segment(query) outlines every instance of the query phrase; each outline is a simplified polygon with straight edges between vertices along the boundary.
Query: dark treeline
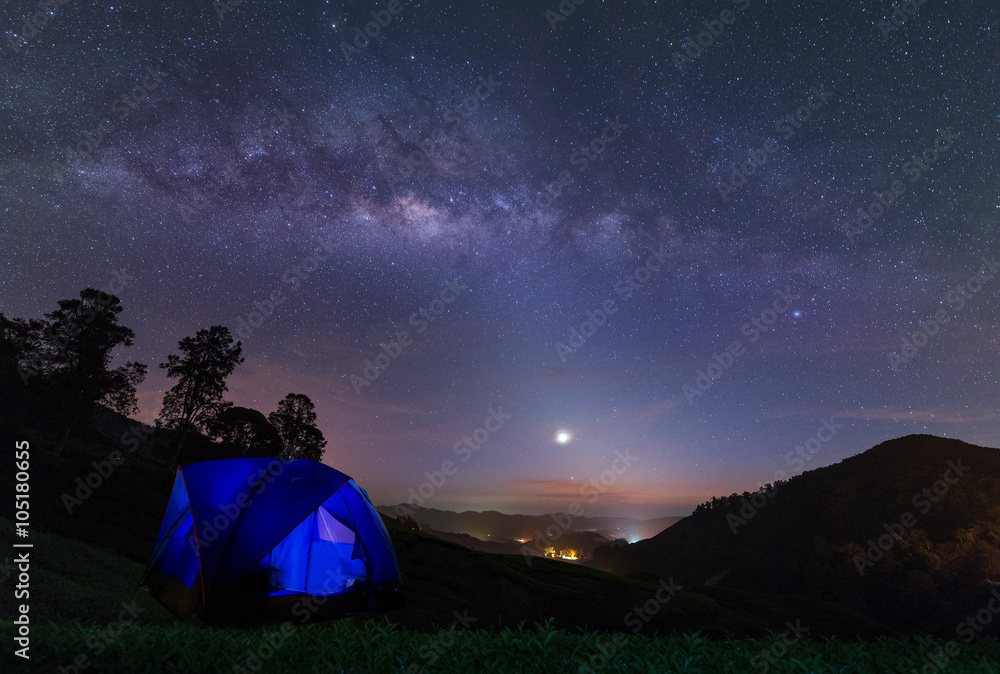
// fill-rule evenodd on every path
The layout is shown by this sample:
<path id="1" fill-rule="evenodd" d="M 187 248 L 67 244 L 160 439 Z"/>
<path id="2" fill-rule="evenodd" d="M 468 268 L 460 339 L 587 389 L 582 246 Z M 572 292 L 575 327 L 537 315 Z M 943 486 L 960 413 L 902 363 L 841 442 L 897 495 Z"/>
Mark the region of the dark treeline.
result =
<path id="1" fill-rule="evenodd" d="M 767 499 L 772 498 L 776 489 L 787 482 L 787 480 L 781 480 L 763 485 L 753 492 L 745 491 L 741 493 L 734 493 L 728 496 L 720 497 L 713 497 L 709 500 L 698 505 L 692 513 L 697 516 L 719 513 L 731 513 L 739 510 L 747 502 L 753 503 L 753 496 L 762 495 Z"/>
<path id="2" fill-rule="evenodd" d="M 49 435 L 58 455 L 72 436 L 86 437 L 95 431 L 95 414 L 106 409 L 125 416 L 138 412 L 136 391 L 148 372 L 147 364 L 131 361 L 112 369 L 112 362 L 118 351 L 133 344 L 135 332 L 118 321 L 123 308 L 117 296 L 90 287 L 81 291 L 78 299 L 58 300 L 56 309 L 37 319 L 9 318 L 0 312 L 0 417 Z M 227 327 L 216 324 L 178 342 L 178 354 L 171 354 L 159 366 L 175 384 L 164 396 L 162 409 L 156 421 L 157 429 L 170 435 L 172 448 L 169 465 L 176 465 L 192 432 L 221 444 L 228 456 L 264 456 L 321 460 L 327 443 L 317 426 L 313 402 L 304 394 L 289 393 L 269 415 L 225 401 L 226 380 L 243 360 L 241 343 L 234 340 Z"/>

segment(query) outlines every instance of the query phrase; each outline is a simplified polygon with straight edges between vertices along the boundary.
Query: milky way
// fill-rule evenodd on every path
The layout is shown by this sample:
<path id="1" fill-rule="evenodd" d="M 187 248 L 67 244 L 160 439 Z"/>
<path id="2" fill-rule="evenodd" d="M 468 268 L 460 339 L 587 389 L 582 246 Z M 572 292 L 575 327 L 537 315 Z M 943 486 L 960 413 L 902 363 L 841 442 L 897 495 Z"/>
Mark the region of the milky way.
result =
<path id="1" fill-rule="evenodd" d="M 115 288 L 138 340 L 119 356 L 152 366 L 140 393 L 142 420 L 152 421 L 169 383 L 157 367 L 185 336 L 217 323 L 239 333 L 247 360 L 230 379 L 230 399 L 268 413 L 288 391 L 311 396 L 329 444 L 324 461 L 354 476 L 380 504 L 400 502 L 423 485 L 428 507 L 546 513 L 581 500 L 590 513 L 684 514 L 702 500 L 836 462 L 892 437 L 927 432 L 1000 446 L 997 307 L 1000 207 L 997 7 L 936 0 L 904 6 L 866 1 L 835 8 L 800 2 L 391 2 L 93 3 L 59 0 L 39 15 L 39 2 L 17 0 L 0 11 L 2 42 L 0 311 L 9 316 L 37 317 L 85 287 Z M 597 481 L 600 495 L 582 499 L 581 489 Z"/>

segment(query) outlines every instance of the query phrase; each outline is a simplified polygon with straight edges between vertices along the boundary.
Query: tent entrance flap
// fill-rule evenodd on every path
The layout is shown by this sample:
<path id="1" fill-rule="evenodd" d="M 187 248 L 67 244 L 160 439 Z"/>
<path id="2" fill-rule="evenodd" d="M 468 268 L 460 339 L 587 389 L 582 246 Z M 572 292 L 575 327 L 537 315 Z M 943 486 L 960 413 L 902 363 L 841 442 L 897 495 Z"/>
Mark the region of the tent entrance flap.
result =
<path id="1" fill-rule="evenodd" d="M 364 561 L 355 557 L 357 534 L 331 515 L 324 507 L 320 507 L 305 519 L 280 542 L 262 562 L 268 566 L 269 585 L 273 592 L 298 592 L 311 595 L 328 595 L 337 594 L 359 582 L 368 580 Z"/>

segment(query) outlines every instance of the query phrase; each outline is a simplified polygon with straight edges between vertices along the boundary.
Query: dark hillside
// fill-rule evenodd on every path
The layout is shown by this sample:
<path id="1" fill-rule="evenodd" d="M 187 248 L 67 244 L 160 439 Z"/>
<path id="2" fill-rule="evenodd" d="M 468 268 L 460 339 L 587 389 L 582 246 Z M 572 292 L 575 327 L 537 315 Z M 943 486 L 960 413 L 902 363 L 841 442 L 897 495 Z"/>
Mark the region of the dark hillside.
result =
<path id="1" fill-rule="evenodd" d="M 626 547 L 600 567 L 620 574 L 643 573 L 675 578 L 687 585 L 706 584 L 770 595 L 802 595 L 848 607 L 896 627 L 954 635 L 956 623 L 985 605 L 993 588 L 1000 586 L 1000 451 L 927 435 L 914 435 L 892 440 L 831 466 L 804 473 L 775 488 L 770 496 L 758 493 L 754 502 L 692 515 L 653 538 Z M 998 634 L 996 621 L 988 628 Z"/>

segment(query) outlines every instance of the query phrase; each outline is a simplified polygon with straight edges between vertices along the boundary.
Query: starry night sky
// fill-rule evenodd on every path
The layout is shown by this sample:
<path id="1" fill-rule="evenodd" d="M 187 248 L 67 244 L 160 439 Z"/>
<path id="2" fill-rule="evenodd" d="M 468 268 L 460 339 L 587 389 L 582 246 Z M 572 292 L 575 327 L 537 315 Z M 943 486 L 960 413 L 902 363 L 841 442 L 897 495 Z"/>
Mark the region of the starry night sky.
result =
<path id="1" fill-rule="evenodd" d="M 1000 250 L 1000 95 L 996 4 L 929 0 L 894 25 L 890 1 L 837 3 L 750 0 L 582 2 L 514 2 L 243 0 L 241 4 L 55 1 L 40 30 L 23 27 L 39 9 L 38 0 L 11 0 L 0 11 L 0 215 L 0 312 L 35 318 L 89 286 L 114 290 L 138 339 L 118 357 L 148 363 L 138 418 L 151 423 L 170 384 L 158 367 L 182 338 L 216 323 L 241 331 L 246 361 L 229 380 L 229 400 L 268 413 L 288 391 L 307 394 L 316 404 L 328 463 L 355 477 L 377 503 L 400 503 L 447 459 L 458 469 L 426 501 L 427 507 L 542 513 L 583 502 L 585 514 L 684 515 L 703 500 L 839 461 L 892 437 L 927 432 L 1000 447 L 998 304 L 1000 276 L 972 279 Z M 903 359 L 891 360 L 922 320 L 934 334 Z M 363 374 L 383 345 L 400 354 L 371 382 Z M 496 429 L 475 453 L 454 448 L 480 428 Z M 355 47 L 356 29 L 380 17 L 386 25 Z M 592 504 L 580 489 L 603 474 L 607 486 Z M 869 227 L 856 227 L 862 206 L 874 216 Z M 948 323 L 926 323 L 942 310 Z"/>

